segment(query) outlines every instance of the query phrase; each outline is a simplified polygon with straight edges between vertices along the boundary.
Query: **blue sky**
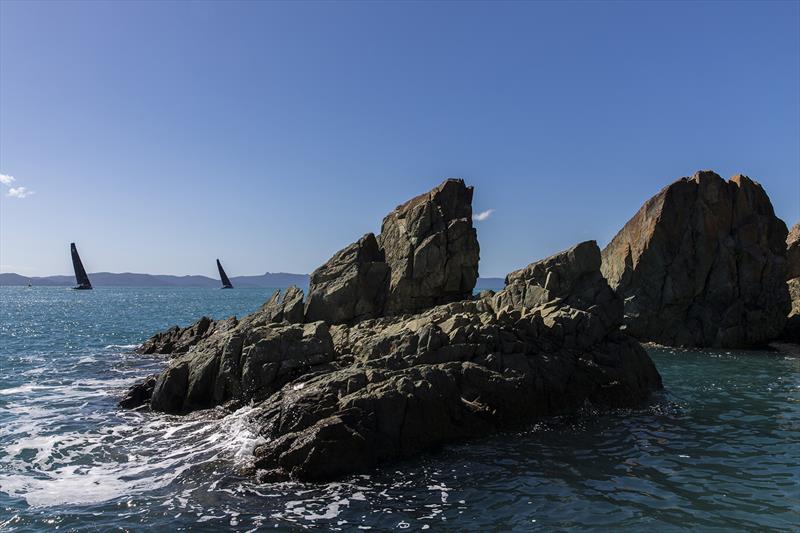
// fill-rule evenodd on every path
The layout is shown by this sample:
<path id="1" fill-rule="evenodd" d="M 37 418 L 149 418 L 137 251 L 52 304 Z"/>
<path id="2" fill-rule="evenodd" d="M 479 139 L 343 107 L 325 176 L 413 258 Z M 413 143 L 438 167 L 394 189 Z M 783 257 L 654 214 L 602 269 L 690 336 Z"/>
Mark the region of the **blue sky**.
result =
<path id="1" fill-rule="evenodd" d="M 800 218 L 800 2 L 355 3 L 25 2 L 0 2 L 0 173 L 16 178 L 0 190 L 0 270 L 35 275 L 70 273 L 69 242 L 76 240 L 88 270 L 215 275 L 214 258 L 221 257 L 230 276 L 280 271 L 308 272 L 367 231 L 378 232 L 382 217 L 396 205 L 452 175 L 475 185 L 474 212 L 495 210 L 477 225 L 481 247 L 481 276 L 499 276 L 587 238 L 605 245 L 646 199 L 672 181 L 701 169 L 713 169 L 725 177 L 741 172 L 764 184 L 779 216 L 790 225 Z"/>

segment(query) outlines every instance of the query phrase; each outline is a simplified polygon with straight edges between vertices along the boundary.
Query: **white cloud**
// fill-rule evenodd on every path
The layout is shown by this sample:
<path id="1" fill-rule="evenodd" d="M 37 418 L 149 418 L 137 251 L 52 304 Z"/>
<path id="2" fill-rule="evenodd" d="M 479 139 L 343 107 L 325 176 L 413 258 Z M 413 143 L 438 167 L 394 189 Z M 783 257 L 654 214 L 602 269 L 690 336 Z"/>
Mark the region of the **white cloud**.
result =
<path id="1" fill-rule="evenodd" d="M 0 183 L 7 186 L 10 186 L 12 182 L 16 181 L 14 177 L 9 175 L 4 174 L 0 174 Z"/>
<path id="2" fill-rule="evenodd" d="M 13 187 L 8 190 L 7 196 L 22 199 L 28 196 L 35 194 L 35 191 L 28 190 L 26 187 L 19 187 L 13 188 Z"/>
<path id="3" fill-rule="evenodd" d="M 495 210 L 493 209 L 489 209 L 484 211 L 477 214 L 473 215 L 473 220 L 476 221 L 485 221 L 491 216 Z"/>

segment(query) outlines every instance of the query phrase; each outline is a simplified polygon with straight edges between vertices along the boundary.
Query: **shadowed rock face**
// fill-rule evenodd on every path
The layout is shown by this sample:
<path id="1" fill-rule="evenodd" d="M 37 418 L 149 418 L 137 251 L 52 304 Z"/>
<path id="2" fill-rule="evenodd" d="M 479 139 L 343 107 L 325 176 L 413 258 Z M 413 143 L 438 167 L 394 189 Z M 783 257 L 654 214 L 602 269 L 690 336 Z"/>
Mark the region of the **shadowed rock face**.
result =
<path id="1" fill-rule="evenodd" d="M 388 293 L 389 267 L 384 261 L 384 254 L 373 234 L 369 233 L 353 244 L 336 253 L 333 257 L 311 274 L 309 295 L 305 313 L 306 321 L 324 320 L 331 323 L 342 323 L 377 317 L 382 314 Z"/>
<path id="2" fill-rule="evenodd" d="M 714 172 L 704 171 L 671 184 L 645 203 L 603 251 L 602 271 L 609 283 L 625 301 L 625 326 L 628 333 L 643 341 L 652 341 L 666 345 L 712 347 L 743 347 L 764 344 L 780 335 L 789 309 L 789 299 L 786 284 L 785 240 L 787 233 L 785 224 L 775 216 L 769 199 L 761 186 L 744 176 L 739 175 L 726 182 Z"/>
<path id="3" fill-rule="evenodd" d="M 484 297 L 439 305 L 417 314 L 384 317 L 334 325 L 322 321 L 300 324 L 277 318 L 274 310 L 281 306 L 277 296 L 252 315 L 243 318 L 232 328 L 207 336 L 193 336 L 197 341 L 190 350 L 174 359 L 158 377 L 134 387 L 126 400 L 131 407 L 149 394 L 152 409 L 178 413 L 225 404 L 232 406 L 255 402 L 254 418 L 266 442 L 255 450 L 255 465 L 262 479 L 328 479 L 358 471 L 456 439 L 482 435 L 542 416 L 573 412 L 589 402 L 599 407 L 633 406 L 661 386 L 661 379 L 651 360 L 635 340 L 617 330 L 622 318 L 622 303 L 600 275 L 600 250 L 594 242 L 587 242 L 509 275 L 509 287 L 496 294 L 487 291 Z"/>
<path id="4" fill-rule="evenodd" d="M 380 237 L 369 234 L 338 252 L 327 262 L 312 273 L 305 318 L 307 322 L 322 320 L 332 323 L 350 323 L 369 318 L 420 311 L 435 305 L 469 298 L 478 276 L 479 247 L 475 230 L 472 225 L 472 188 L 466 186 L 462 180 L 448 179 L 434 189 L 401 205 L 384 218 Z"/>

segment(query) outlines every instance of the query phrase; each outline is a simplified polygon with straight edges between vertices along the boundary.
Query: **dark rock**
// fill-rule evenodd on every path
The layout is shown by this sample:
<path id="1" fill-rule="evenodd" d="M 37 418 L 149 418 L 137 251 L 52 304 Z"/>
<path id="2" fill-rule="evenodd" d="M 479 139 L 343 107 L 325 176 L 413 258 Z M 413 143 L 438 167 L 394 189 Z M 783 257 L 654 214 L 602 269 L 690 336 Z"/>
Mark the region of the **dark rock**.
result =
<path id="1" fill-rule="evenodd" d="M 466 186 L 462 180 L 448 179 L 434 189 L 399 206 L 383 219 L 379 242 L 391 271 L 388 297 L 385 314 L 399 314 L 423 310 L 435 305 L 470 298 L 478 276 L 479 248 L 476 232 L 472 224 L 472 203 L 473 188 Z"/>
<path id="2" fill-rule="evenodd" d="M 152 409 L 178 413 L 234 402 L 255 402 L 254 418 L 266 442 L 255 450 L 255 463 L 264 479 L 327 479 L 369 468 L 384 461 L 408 456 L 452 440 L 486 434 L 543 416 L 574 412 L 588 402 L 599 407 L 634 406 L 662 384 L 654 364 L 636 341 L 618 331 L 623 306 L 599 273 L 599 248 L 590 241 L 509 275 L 507 288 L 493 295 L 436 306 L 422 313 L 366 319 L 347 324 L 264 322 L 264 309 L 242 319 L 236 327 L 204 339 L 189 352 L 173 360 L 156 382 L 151 401 Z"/>
<path id="3" fill-rule="evenodd" d="M 136 384 L 129 388 L 124 397 L 119 401 L 118 405 L 123 408 L 130 409 L 136 408 L 149 403 L 156 383 L 157 375 L 150 375 L 141 382 Z"/>
<path id="4" fill-rule="evenodd" d="M 178 354 L 185 353 L 202 340 L 220 332 L 226 331 L 236 326 L 238 322 L 236 318 L 232 317 L 225 320 L 214 321 L 207 317 L 203 317 L 192 325 L 185 328 L 175 326 L 163 332 L 158 333 L 146 341 L 136 350 L 140 353 L 147 354 Z"/>
<path id="5" fill-rule="evenodd" d="M 611 285 L 625 301 L 625 330 L 638 339 L 666 345 L 712 347 L 741 347 L 762 345 L 779 336 L 789 311 L 789 297 L 785 282 L 786 276 L 785 241 L 787 232 L 785 224 L 775 216 L 769 199 L 761 186 L 744 176 L 736 176 L 727 182 L 713 172 L 705 171 L 671 184 L 649 200 L 615 237 L 602 253 L 602 270 Z"/>
<path id="6" fill-rule="evenodd" d="M 222 404 L 230 400 L 251 400 L 267 396 L 298 375 L 321 368 L 332 359 L 334 353 L 328 326 L 321 322 L 306 324 L 273 323 L 252 328 L 248 320 L 243 320 L 239 327 L 208 339 L 189 353 L 174 359 L 166 371 L 158 377 L 150 402 L 153 409 L 172 413 L 183 413 Z"/>
<path id="7" fill-rule="evenodd" d="M 479 247 L 475 230 L 472 225 L 472 188 L 466 186 L 462 180 L 448 179 L 434 189 L 399 206 L 383 219 L 381 234 L 377 239 L 371 233 L 336 253 L 331 259 L 312 273 L 305 317 L 307 322 L 322 320 L 332 323 L 350 323 L 365 319 L 420 311 L 439 304 L 470 298 L 477 279 Z"/>
<path id="8" fill-rule="evenodd" d="M 388 291 L 389 275 L 389 267 L 384 261 L 384 256 L 374 235 L 370 232 L 357 242 L 339 251 L 328 261 L 311 274 L 309 295 L 305 310 L 306 321 L 324 320 L 330 323 L 342 323 L 376 317 L 382 315 Z"/>

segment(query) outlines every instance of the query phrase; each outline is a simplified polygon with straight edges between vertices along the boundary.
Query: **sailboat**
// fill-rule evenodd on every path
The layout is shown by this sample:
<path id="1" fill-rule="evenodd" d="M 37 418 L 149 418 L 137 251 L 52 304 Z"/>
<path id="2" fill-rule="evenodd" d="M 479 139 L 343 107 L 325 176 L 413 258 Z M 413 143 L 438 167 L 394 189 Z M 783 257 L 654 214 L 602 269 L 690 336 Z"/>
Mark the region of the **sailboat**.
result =
<path id="1" fill-rule="evenodd" d="M 71 254 L 77 285 L 72 289 L 79 290 L 89 290 L 93 288 L 79 256 L 75 243 L 71 243 Z"/>
<path id="2" fill-rule="evenodd" d="M 232 289 L 233 286 L 230 280 L 226 274 L 218 258 L 216 262 L 218 268 L 223 289 Z"/>

